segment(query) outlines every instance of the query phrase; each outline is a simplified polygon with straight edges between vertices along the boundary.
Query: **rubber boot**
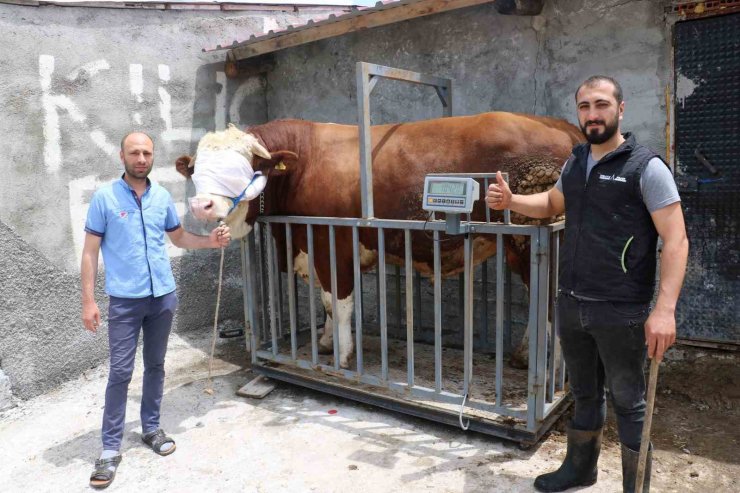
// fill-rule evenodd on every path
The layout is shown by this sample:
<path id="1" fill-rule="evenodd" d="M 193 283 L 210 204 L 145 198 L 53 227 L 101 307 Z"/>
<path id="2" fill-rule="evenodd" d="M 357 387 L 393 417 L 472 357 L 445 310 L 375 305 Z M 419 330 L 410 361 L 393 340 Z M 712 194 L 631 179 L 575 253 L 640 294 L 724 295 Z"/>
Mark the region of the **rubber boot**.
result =
<path id="1" fill-rule="evenodd" d="M 534 486 L 538 491 L 547 492 L 558 492 L 579 486 L 590 486 L 597 482 L 597 463 L 600 452 L 602 437 L 602 429 L 592 431 L 576 430 L 569 425 L 567 431 L 567 452 L 563 463 L 557 471 L 541 475 L 535 479 Z"/>
<path id="2" fill-rule="evenodd" d="M 634 493 L 637 474 L 639 455 L 639 451 L 635 451 L 623 444 L 622 443 L 621 448 L 623 483 L 623 493 Z M 650 488 L 652 453 L 653 446 L 651 442 L 649 446 L 647 455 L 642 492 L 645 493 L 649 492 Z"/>

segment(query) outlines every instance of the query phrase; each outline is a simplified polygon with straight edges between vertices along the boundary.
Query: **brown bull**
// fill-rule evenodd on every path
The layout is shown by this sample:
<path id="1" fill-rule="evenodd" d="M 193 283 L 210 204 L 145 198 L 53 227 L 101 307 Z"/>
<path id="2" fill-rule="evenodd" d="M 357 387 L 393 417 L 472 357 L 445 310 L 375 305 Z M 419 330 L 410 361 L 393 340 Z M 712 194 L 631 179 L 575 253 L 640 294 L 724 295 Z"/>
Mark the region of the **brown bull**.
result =
<path id="1" fill-rule="evenodd" d="M 208 135 L 201 140 L 195 159 L 185 156 L 178 159 L 177 170 L 187 177 L 193 175 L 197 195 L 190 205 L 196 217 L 209 220 L 226 220 L 235 238 L 247 234 L 259 213 L 258 200 L 251 200 L 263 191 L 264 215 L 291 215 L 337 217 L 361 217 L 358 127 L 294 120 L 281 120 L 249 128 L 246 134 L 234 128 Z M 424 178 L 428 173 L 477 173 L 508 172 L 513 193 L 534 193 L 549 189 L 555 182 L 573 146 L 583 140 L 579 129 L 561 119 L 497 112 L 400 124 L 380 125 L 371 127 L 374 207 L 375 217 L 385 219 L 425 219 L 428 214 L 421 209 Z M 352 300 L 354 281 L 351 229 L 336 228 L 337 314 L 331 313 L 331 293 L 328 227 L 315 227 L 315 270 L 328 316 L 320 344 L 324 350 L 332 348 L 333 324 L 338 324 L 341 367 L 347 368 L 353 348 L 351 333 Z M 429 277 L 433 275 L 433 241 L 422 232 L 412 232 L 413 267 Z M 451 276 L 463 270 L 463 238 L 455 237 L 441 244 L 442 276 Z M 527 285 L 529 278 L 529 244 L 511 237 L 506 243 L 507 260 L 513 271 L 519 273 Z M 368 228 L 359 230 L 362 270 L 371 269 L 377 261 L 378 231 Z M 307 240 L 305 227 L 293 226 L 293 239 L 296 271 L 307 279 Z M 386 257 L 388 262 L 401 264 L 405 255 L 403 230 L 386 230 Z M 477 234 L 473 245 L 475 265 L 496 253 L 496 239 Z M 485 206 L 481 199 L 473 210 L 473 220 L 485 220 Z M 223 187 L 222 180 L 237 176 L 243 178 Z M 513 223 L 525 223 L 524 217 L 512 214 Z M 273 228 L 279 235 L 282 228 Z M 241 194 L 243 199 L 234 205 Z"/>

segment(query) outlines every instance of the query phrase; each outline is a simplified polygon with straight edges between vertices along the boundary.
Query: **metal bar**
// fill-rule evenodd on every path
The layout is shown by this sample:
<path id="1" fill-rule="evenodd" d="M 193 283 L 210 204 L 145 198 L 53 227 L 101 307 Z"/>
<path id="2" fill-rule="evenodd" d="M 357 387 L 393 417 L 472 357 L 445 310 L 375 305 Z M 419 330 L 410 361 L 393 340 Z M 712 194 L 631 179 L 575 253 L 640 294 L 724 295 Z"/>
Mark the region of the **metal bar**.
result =
<path id="1" fill-rule="evenodd" d="M 400 266 L 394 264 L 394 285 L 395 295 L 394 300 L 395 304 L 396 324 L 396 330 L 400 333 L 402 323 L 401 302 L 401 289 L 400 270 Z"/>
<path id="2" fill-rule="evenodd" d="M 549 283 L 549 295 L 547 304 L 549 316 L 545 320 L 549 322 L 551 319 L 548 341 L 548 364 L 547 368 L 548 372 L 546 402 L 552 402 L 556 389 L 556 369 L 558 361 L 558 347 L 557 336 L 555 332 L 555 318 L 554 303 L 557 293 L 557 255 L 552 247 L 551 250 L 550 263 L 549 270 L 550 268 L 552 282 Z M 549 245 L 555 245 L 555 240 L 554 238 Z M 557 237 L 557 232 L 552 235 Z"/>
<path id="3" fill-rule="evenodd" d="M 503 243 L 503 235 L 498 233 L 497 238 L 496 271 L 496 343 L 495 349 L 496 353 L 496 363 L 495 392 L 497 405 L 502 405 L 503 393 L 503 370 L 504 348 L 504 261 L 505 253 Z"/>
<path id="4" fill-rule="evenodd" d="M 446 220 L 433 220 L 427 221 L 413 220 L 369 219 L 296 216 L 266 216 L 260 217 L 259 222 L 266 223 L 283 223 L 323 225 L 368 227 L 390 229 L 409 229 L 419 231 L 432 231 L 437 230 L 446 231 Z M 540 226 L 532 225 L 492 223 L 488 224 L 484 222 L 470 221 L 465 224 L 475 227 L 475 233 L 488 234 L 495 234 L 499 233 L 534 236 Z M 547 225 L 553 231 L 552 225 Z"/>
<path id="5" fill-rule="evenodd" d="M 363 218 L 370 218 L 374 216 L 373 203 L 373 186 L 371 140 L 370 115 L 369 98 L 371 90 L 369 83 L 369 78 L 371 65 L 364 62 L 357 62 L 356 67 L 357 100 L 358 106 L 358 120 L 360 159 L 360 177 L 361 199 L 362 214 Z"/>
<path id="6" fill-rule="evenodd" d="M 458 324 L 462 321 L 464 324 L 465 311 L 465 301 L 464 297 L 465 291 L 465 272 L 461 272 L 458 276 L 458 318 L 457 322 Z M 464 254 L 468 253 L 465 246 Z"/>
<path id="7" fill-rule="evenodd" d="M 415 315 L 416 317 L 415 321 L 415 325 L 421 330 L 423 329 L 422 316 L 422 310 L 421 308 L 422 304 L 421 281 L 421 275 L 418 270 L 414 272 L 414 293 L 416 298 L 416 302 L 414 306 Z"/>
<path id="8" fill-rule="evenodd" d="M 318 365 L 318 344 L 316 320 L 315 293 L 315 270 L 314 243 L 313 226 L 309 224 L 307 227 L 308 268 L 309 315 L 311 338 L 312 361 L 314 365 Z"/>
<path id="9" fill-rule="evenodd" d="M 349 386 L 309 377 L 305 372 L 286 372 L 279 368 L 273 368 L 268 365 L 255 365 L 255 372 L 269 377 L 322 392 L 354 400 L 396 412 L 401 412 L 414 416 L 453 426 L 459 426 L 459 396 L 457 410 L 436 409 L 429 406 L 419 406 L 418 403 L 392 397 L 385 397 Z M 533 446 L 568 407 L 560 406 L 560 412 L 551 414 L 535 432 L 529 432 L 522 427 L 474 417 L 470 416 L 470 430 L 520 442 L 527 446 Z"/>
<path id="10" fill-rule="evenodd" d="M 293 260 L 292 229 L 290 224 L 285 224 L 286 238 L 287 274 L 288 290 L 288 294 L 290 325 L 291 355 L 294 360 L 297 358 L 297 330 L 296 295 L 295 276 Z"/>
<path id="11" fill-rule="evenodd" d="M 488 261 L 484 260 L 481 264 L 481 326 L 479 332 L 479 345 L 481 351 L 485 351 L 488 347 L 488 266 Z"/>
<path id="12" fill-rule="evenodd" d="M 279 337 L 284 336 L 283 327 L 283 312 L 284 304 L 283 299 L 284 291 L 282 287 L 282 277 L 279 268 L 278 261 L 277 246 L 276 248 L 277 241 L 272 235 L 269 239 L 271 247 L 275 253 L 273 257 L 273 262 L 272 267 L 274 271 L 274 275 L 276 280 L 275 292 L 276 306 L 277 332 Z"/>
<path id="13" fill-rule="evenodd" d="M 473 300 L 472 279 L 473 275 L 472 266 L 472 235 L 466 235 L 464 242 L 464 273 L 463 278 L 464 284 L 463 301 L 464 309 L 463 325 L 464 335 L 464 371 L 463 394 L 467 396 L 470 392 L 470 387 L 472 380 L 473 339 Z"/>
<path id="14" fill-rule="evenodd" d="M 378 292 L 380 316 L 379 316 L 381 344 L 381 379 L 386 382 L 388 378 L 388 365 L 387 310 L 387 304 L 385 256 L 385 237 L 383 228 L 378 228 L 378 268 L 379 288 Z"/>
<path id="15" fill-rule="evenodd" d="M 409 230 L 404 231 L 405 239 L 405 270 L 406 292 L 406 324 L 407 346 L 407 382 L 409 387 L 413 387 L 414 383 L 414 317 L 413 294 L 413 278 L 411 234 Z"/>
<path id="16" fill-rule="evenodd" d="M 504 347 L 508 353 L 512 349 L 512 332 L 513 328 L 512 311 L 512 272 L 508 264 L 505 260 L 505 251 L 504 253 L 503 270 L 505 274 L 504 303 L 505 303 L 504 320 L 505 331 L 504 332 Z"/>
<path id="17" fill-rule="evenodd" d="M 553 332 L 559 352 L 558 363 L 559 367 L 558 384 L 558 390 L 565 390 L 565 375 L 566 371 L 565 362 L 559 338 L 559 326 L 557 308 L 557 304 L 555 307 L 555 312 L 553 315 Z M 554 283 L 556 291 L 559 284 L 559 259 L 560 239 L 560 235 L 556 233 L 553 247 L 555 267 L 554 274 L 555 278 L 553 282 Z"/>
<path id="18" fill-rule="evenodd" d="M 371 94 L 374 89 L 375 86 L 379 80 L 379 78 L 373 75 L 370 75 L 368 81 L 368 89 L 367 91 L 368 95 Z"/>
<path id="19" fill-rule="evenodd" d="M 266 340 L 268 328 L 267 317 L 265 306 L 267 305 L 265 293 L 267 284 L 266 273 L 264 268 L 265 258 L 266 257 L 264 248 L 263 233 L 264 226 L 257 222 L 254 225 L 254 232 L 257 243 L 256 244 L 258 254 L 255 258 L 259 276 L 259 308 L 260 312 L 261 326 L 260 340 Z"/>
<path id="20" fill-rule="evenodd" d="M 266 235 L 265 246 L 267 257 L 268 283 L 268 295 L 269 313 L 270 329 L 272 345 L 272 351 L 274 355 L 278 355 L 276 308 L 276 298 L 273 262 L 274 253 L 272 246 L 272 237 L 271 224 L 267 223 L 265 230 Z"/>
<path id="21" fill-rule="evenodd" d="M 534 430 L 536 426 L 537 394 L 538 394 L 537 383 L 537 366 L 538 320 L 538 309 L 537 305 L 539 297 L 539 282 L 540 284 L 538 265 L 538 246 L 535 238 L 532 238 L 530 246 L 530 278 L 529 299 L 528 326 L 527 328 L 529 336 L 528 345 L 528 355 L 527 414 L 527 430 Z"/>
<path id="22" fill-rule="evenodd" d="M 358 376 L 355 372 L 348 370 L 334 370 L 332 366 L 319 365 L 318 369 L 328 374 L 354 382 L 358 381 L 361 383 L 390 390 L 405 398 L 412 396 L 426 401 L 459 406 L 462 395 L 445 391 L 441 392 L 422 386 L 416 386 L 410 387 L 403 382 L 385 382 L 373 375 L 366 375 Z M 316 370 L 309 361 L 303 360 L 292 361 L 289 357 L 282 355 L 273 356 L 269 351 L 258 351 L 259 360 L 278 363 L 287 369 L 271 369 L 280 375 L 288 375 L 292 373 L 287 368 L 293 367 L 303 370 Z M 527 414 L 524 410 L 503 406 L 496 406 L 484 401 L 474 400 L 466 401 L 466 407 L 517 419 L 525 419 Z M 259 372 L 264 367 L 258 363 L 254 368 Z"/>
<path id="23" fill-rule="evenodd" d="M 245 319 L 249 324 L 249 333 L 251 360 L 252 364 L 256 363 L 256 354 L 258 347 L 259 328 L 255 311 L 256 302 L 255 281 L 255 272 L 254 257 L 255 253 L 254 244 L 254 232 L 252 231 L 241 241 L 242 255 L 242 263 L 244 267 L 245 278 L 243 282 L 245 308 Z"/>
<path id="24" fill-rule="evenodd" d="M 380 324 L 380 303 L 379 299 L 380 289 L 380 261 L 376 266 L 376 276 L 375 280 L 376 286 L 376 316 L 376 324 L 379 330 Z"/>
<path id="25" fill-rule="evenodd" d="M 434 352 L 435 384 L 435 392 L 442 392 L 442 366 L 441 355 L 442 351 L 441 332 L 441 306 L 442 302 L 441 291 L 441 258 L 439 240 L 439 231 L 433 231 L 434 253 Z"/>
<path id="26" fill-rule="evenodd" d="M 333 324 L 333 340 L 334 366 L 337 371 L 340 367 L 340 359 L 339 334 L 340 330 L 338 317 L 337 304 L 337 283 L 336 260 L 336 252 L 335 231 L 334 226 L 329 226 L 329 239 L 330 261 L 331 289 L 332 320 Z"/>
<path id="27" fill-rule="evenodd" d="M 561 406 L 565 403 L 569 403 L 571 400 L 571 393 L 562 393 L 551 403 L 545 403 L 545 419 L 551 416 L 552 413 L 556 413 L 561 411 Z"/>
<path id="28" fill-rule="evenodd" d="M 362 325 L 363 319 L 362 315 L 363 311 L 362 306 L 362 292 L 361 279 L 362 275 L 361 271 L 359 247 L 359 232 L 357 227 L 352 227 L 353 249 L 354 292 L 355 310 L 356 353 L 357 361 L 357 374 L 362 375 L 364 370 L 363 367 L 363 350 Z"/>
<path id="29" fill-rule="evenodd" d="M 362 62 L 358 62 L 358 68 L 361 63 L 366 67 L 367 73 L 370 74 L 384 77 L 389 79 L 415 83 L 425 85 L 443 87 L 451 87 L 451 79 L 447 79 L 421 73 L 381 65 Z"/>
<path id="30" fill-rule="evenodd" d="M 538 308 L 537 327 L 536 382 L 537 401 L 535 415 L 537 422 L 541 422 L 544 417 L 544 405 L 546 401 L 547 350 L 547 318 L 549 298 L 549 245 L 549 234 L 546 229 L 541 228 L 537 241 L 537 259 L 538 279 L 537 304 Z"/>
<path id="31" fill-rule="evenodd" d="M 489 185 L 489 178 L 485 177 L 484 180 L 483 197 L 485 198 Z M 486 223 L 490 223 L 490 213 L 491 209 L 487 206 L 485 206 L 485 217 Z"/>

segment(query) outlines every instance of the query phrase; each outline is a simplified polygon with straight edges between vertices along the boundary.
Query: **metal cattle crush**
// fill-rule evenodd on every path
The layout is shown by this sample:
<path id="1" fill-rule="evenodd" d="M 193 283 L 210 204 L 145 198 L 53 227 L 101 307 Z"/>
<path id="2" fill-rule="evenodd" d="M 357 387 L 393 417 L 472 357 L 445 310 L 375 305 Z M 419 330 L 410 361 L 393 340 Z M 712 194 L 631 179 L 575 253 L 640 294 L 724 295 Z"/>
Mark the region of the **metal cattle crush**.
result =
<path id="1" fill-rule="evenodd" d="M 386 220 L 373 218 L 372 179 L 369 139 L 369 95 L 379 77 L 408 81 L 435 87 L 447 117 L 451 115 L 451 80 L 359 62 L 357 68 L 363 218 L 276 216 L 259 217 L 252 232 L 241 243 L 244 302 L 253 371 L 269 377 L 427 419 L 510 439 L 528 445 L 535 443 L 566 408 L 569 401 L 565 386 L 565 369 L 559 348 L 555 316 L 551 318 L 551 300 L 555 299 L 559 238 L 564 222 L 541 226 L 511 224 L 506 210 L 503 222 L 491 222 L 488 211 L 485 222 L 462 221 L 464 235 L 464 271 L 461 277 L 460 307 L 451 308 L 443 295 L 439 241 L 447 226 L 444 220 Z M 350 369 L 339 368 L 339 337 L 335 327 L 333 357 L 318 354 L 317 290 L 313 268 L 309 269 L 308 285 L 295 280 L 291 239 L 297 228 L 305 228 L 308 240 L 308 265 L 315 263 L 314 235 L 317 228 L 328 228 L 331 269 L 332 313 L 336 313 L 336 229 L 350 227 L 353 237 L 355 358 Z M 504 241 L 508 235 L 521 235 L 530 241 L 530 284 L 528 308 L 528 370 L 514 370 L 503 364 L 506 317 L 504 301 L 511 284 L 505 282 Z M 497 243 L 495 263 L 495 354 L 475 353 L 474 312 L 484 303 L 482 325 L 488 326 L 487 268 L 482 271 L 480 300 L 475 297 L 472 240 L 478 235 L 494 235 Z M 432 345 L 422 342 L 420 281 L 413 276 L 411 253 L 411 231 L 430 231 L 434 238 L 433 316 Z M 405 325 L 405 339 L 389 337 L 387 266 L 384 245 L 386 231 L 402 229 L 405 241 L 404 286 L 396 271 L 396 330 Z M 360 273 L 359 227 L 377 230 L 378 258 L 375 285 Z M 458 323 L 445 320 L 444 331 L 462 331 L 462 349 L 443 344 L 443 311 L 462 313 Z M 277 228 L 284 229 L 285 246 L 278 249 L 272 233 Z M 493 174 L 472 176 L 486 189 Z M 283 253 L 288 275 L 278 268 L 278 252 Z M 402 323 L 401 289 L 405 290 L 405 324 Z M 367 310 L 372 301 L 376 310 Z M 479 338 L 478 348 L 486 349 Z M 369 299 L 374 290 L 377 299 Z"/>

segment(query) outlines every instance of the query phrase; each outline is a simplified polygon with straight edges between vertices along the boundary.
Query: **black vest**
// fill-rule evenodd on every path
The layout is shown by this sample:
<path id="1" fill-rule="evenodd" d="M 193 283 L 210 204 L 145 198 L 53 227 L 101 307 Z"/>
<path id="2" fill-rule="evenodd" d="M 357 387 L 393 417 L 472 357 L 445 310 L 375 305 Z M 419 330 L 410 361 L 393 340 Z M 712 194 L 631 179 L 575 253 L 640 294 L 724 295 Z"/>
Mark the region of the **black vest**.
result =
<path id="1" fill-rule="evenodd" d="M 615 150 L 602 158 L 594 167 L 586 183 L 587 158 L 590 151 L 590 144 L 577 145 L 561 174 L 566 214 L 565 240 L 560 253 L 559 288 L 579 296 L 612 301 L 649 302 L 652 298 L 655 286 L 657 232 L 643 200 L 640 188 L 640 178 L 650 159 L 658 156 L 649 149 L 638 144 L 632 134 L 625 134 L 625 142 Z"/>

